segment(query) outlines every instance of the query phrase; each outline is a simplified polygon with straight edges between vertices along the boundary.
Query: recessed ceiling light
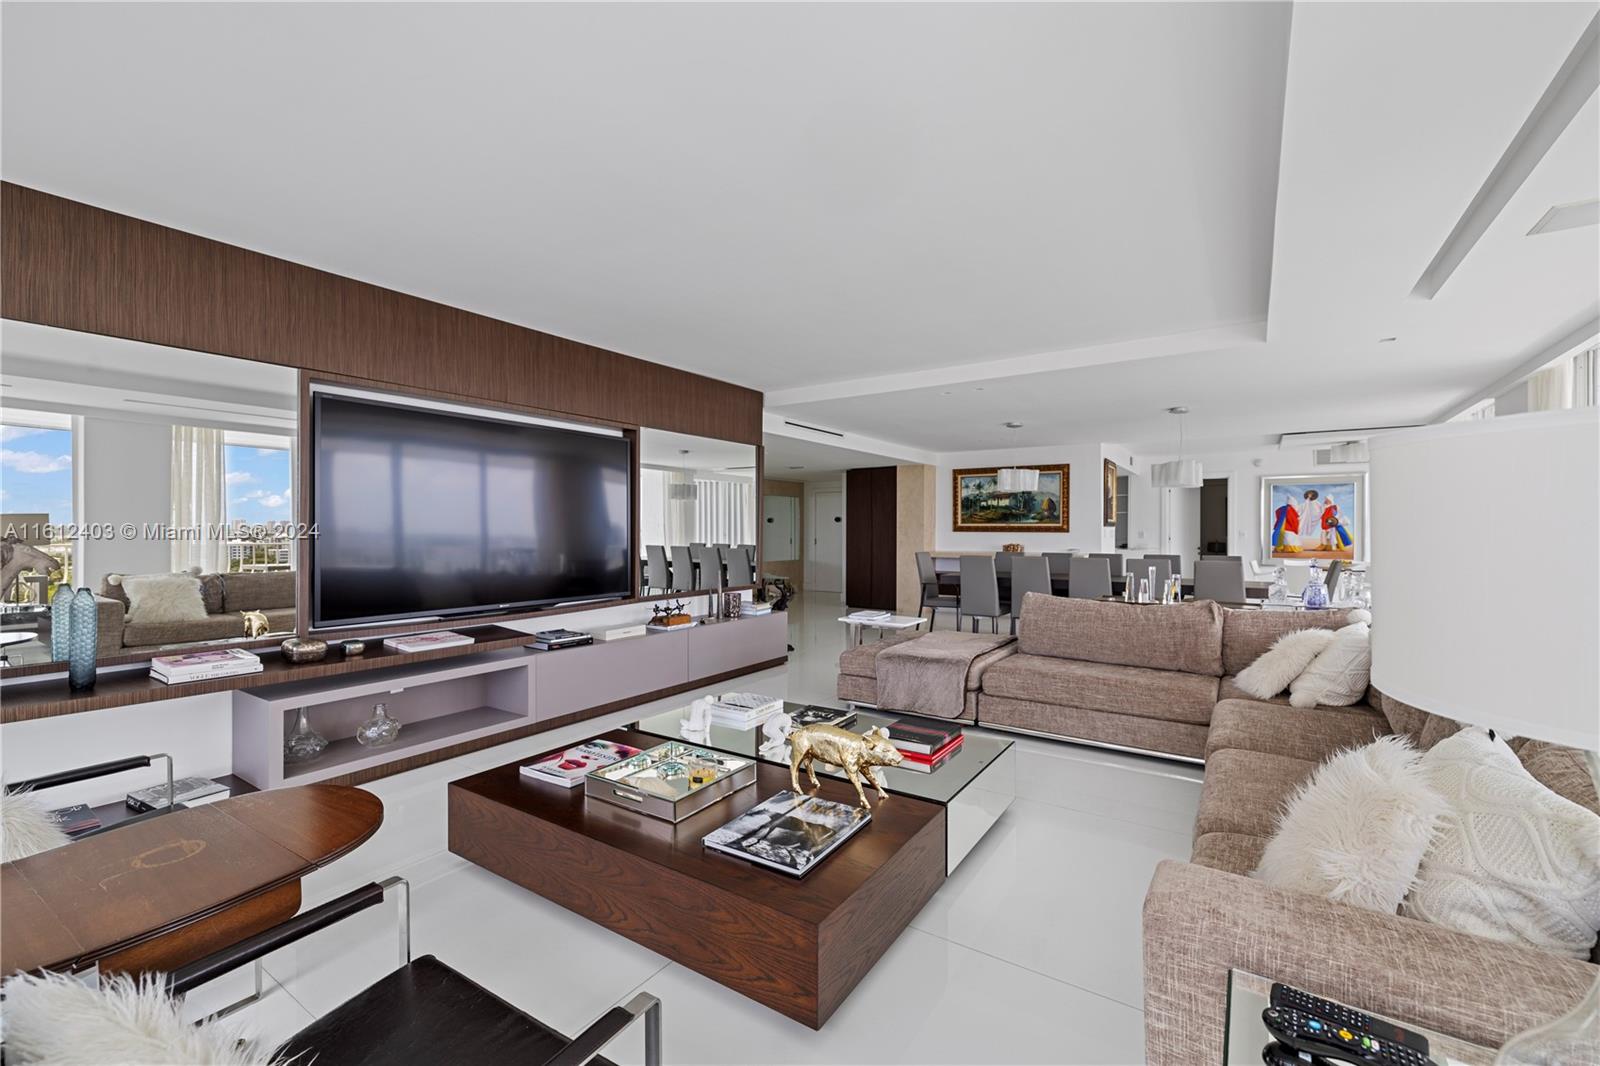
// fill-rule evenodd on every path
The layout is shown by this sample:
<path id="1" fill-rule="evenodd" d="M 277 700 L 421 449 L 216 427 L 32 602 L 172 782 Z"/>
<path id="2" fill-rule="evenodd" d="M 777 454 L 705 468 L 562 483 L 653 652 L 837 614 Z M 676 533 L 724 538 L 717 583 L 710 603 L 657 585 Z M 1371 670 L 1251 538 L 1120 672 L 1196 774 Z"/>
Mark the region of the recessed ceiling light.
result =
<path id="1" fill-rule="evenodd" d="M 974 391 L 984 391 L 984 387 L 980 386 L 974 388 Z"/>
<path id="2" fill-rule="evenodd" d="M 1593 225 L 1600 223 L 1600 199 L 1588 199 L 1567 204 L 1552 206 L 1528 232 L 1528 236 Z"/>
<path id="3" fill-rule="evenodd" d="M 1397 341 L 1398 338 L 1394 336 L 1390 336 L 1386 337 L 1382 337 L 1378 339 L 1378 343 L 1391 343 Z"/>
<path id="4" fill-rule="evenodd" d="M 802 465 L 791 465 L 786 468 L 792 470 L 802 470 L 806 468 Z"/>
<path id="5" fill-rule="evenodd" d="M 1015 421 L 1009 421 L 1004 423 L 1004 427 L 1012 430 L 1023 428 L 1023 424 Z"/>
<path id="6" fill-rule="evenodd" d="M 942 390 L 941 395 L 949 396 L 953 394 L 953 390 Z"/>

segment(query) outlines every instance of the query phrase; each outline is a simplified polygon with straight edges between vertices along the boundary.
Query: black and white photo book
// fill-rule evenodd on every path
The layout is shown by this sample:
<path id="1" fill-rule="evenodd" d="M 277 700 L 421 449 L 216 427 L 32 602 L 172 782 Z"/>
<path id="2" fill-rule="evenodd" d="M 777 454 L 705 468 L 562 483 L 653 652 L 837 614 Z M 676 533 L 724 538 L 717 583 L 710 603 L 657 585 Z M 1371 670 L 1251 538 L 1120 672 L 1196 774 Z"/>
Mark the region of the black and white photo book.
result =
<path id="1" fill-rule="evenodd" d="M 705 847 L 760 864 L 793 876 L 802 876 L 871 820 L 869 810 L 784 789 L 702 838 Z"/>

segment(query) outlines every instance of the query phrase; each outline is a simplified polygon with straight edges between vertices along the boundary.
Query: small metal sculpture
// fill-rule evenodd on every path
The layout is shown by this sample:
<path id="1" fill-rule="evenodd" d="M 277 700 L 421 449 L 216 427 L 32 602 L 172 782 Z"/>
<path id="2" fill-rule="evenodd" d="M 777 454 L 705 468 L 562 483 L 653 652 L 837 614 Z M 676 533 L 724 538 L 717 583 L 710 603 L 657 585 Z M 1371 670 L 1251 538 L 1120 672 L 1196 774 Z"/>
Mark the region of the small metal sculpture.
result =
<path id="1" fill-rule="evenodd" d="M 875 726 L 862 735 L 824 723 L 794 729 L 788 736 L 791 752 L 791 782 L 795 792 L 800 793 L 799 770 L 804 763 L 813 789 L 819 786 L 813 763 L 818 759 L 840 767 L 856 790 L 862 807 L 871 808 L 863 790 L 862 776 L 864 772 L 877 789 L 880 800 L 887 799 L 883 781 L 876 767 L 900 765 L 904 756 L 890 742 L 887 729 Z"/>
<path id="2" fill-rule="evenodd" d="M 242 611 L 240 613 L 243 619 L 246 638 L 252 639 L 264 636 L 270 631 L 270 624 L 264 612 L 258 611 Z"/>

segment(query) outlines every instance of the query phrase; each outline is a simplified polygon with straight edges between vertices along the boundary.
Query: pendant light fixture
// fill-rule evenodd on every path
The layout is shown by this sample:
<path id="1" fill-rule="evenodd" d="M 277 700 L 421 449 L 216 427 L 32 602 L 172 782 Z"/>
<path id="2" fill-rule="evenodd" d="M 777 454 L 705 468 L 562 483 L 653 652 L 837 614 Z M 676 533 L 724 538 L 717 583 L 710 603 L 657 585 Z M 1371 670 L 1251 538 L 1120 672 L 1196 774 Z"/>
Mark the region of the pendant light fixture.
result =
<path id="1" fill-rule="evenodd" d="M 667 485 L 667 496 L 668 500 L 685 501 L 692 501 L 698 499 L 698 486 L 689 474 L 686 457 L 691 453 L 686 449 L 679 449 L 683 480 Z"/>
<path id="2" fill-rule="evenodd" d="M 1160 488 L 1199 488 L 1203 486 L 1203 473 L 1201 465 L 1197 460 L 1184 458 L 1184 425 L 1183 418 L 1188 412 L 1188 408 L 1183 406 L 1168 408 L 1168 413 L 1178 416 L 1179 428 L 1179 459 L 1152 465 L 1151 478 L 1153 486 Z"/>
<path id="3" fill-rule="evenodd" d="M 997 491 L 1004 493 L 1037 492 L 1041 472 L 1037 468 L 1009 467 L 997 471 Z M 1013 451 L 1016 447 L 1016 431 L 1022 429 L 1022 423 L 1013 421 L 1005 423 L 1005 427 L 1012 431 Z"/>

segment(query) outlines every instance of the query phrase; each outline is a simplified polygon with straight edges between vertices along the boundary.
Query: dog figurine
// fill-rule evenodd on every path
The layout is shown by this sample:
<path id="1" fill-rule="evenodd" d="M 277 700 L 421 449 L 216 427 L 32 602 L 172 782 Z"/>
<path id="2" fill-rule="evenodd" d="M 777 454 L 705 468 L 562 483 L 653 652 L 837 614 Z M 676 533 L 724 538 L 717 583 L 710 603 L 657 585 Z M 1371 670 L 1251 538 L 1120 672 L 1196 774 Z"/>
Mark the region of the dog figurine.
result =
<path id="1" fill-rule="evenodd" d="M 791 752 L 791 779 L 794 792 L 800 792 L 799 771 L 804 763 L 813 790 L 819 786 L 813 763 L 817 760 L 839 766 L 855 788 L 862 806 L 871 809 L 863 788 L 862 775 L 866 775 L 877 790 L 880 800 L 887 800 L 883 781 L 876 767 L 900 765 L 904 756 L 891 744 L 886 728 L 875 726 L 862 735 L 827 724 L 816 724 L 793 730 L 788 736 Z"/>
<path id="2" fill-rule="evenodd" d="M 244 611 L 240 613 L 243 619 L 246 638 L 251 639 L 262 637 L 270 631 L 270 624 L 264 612 L 258 611 Z"/>

